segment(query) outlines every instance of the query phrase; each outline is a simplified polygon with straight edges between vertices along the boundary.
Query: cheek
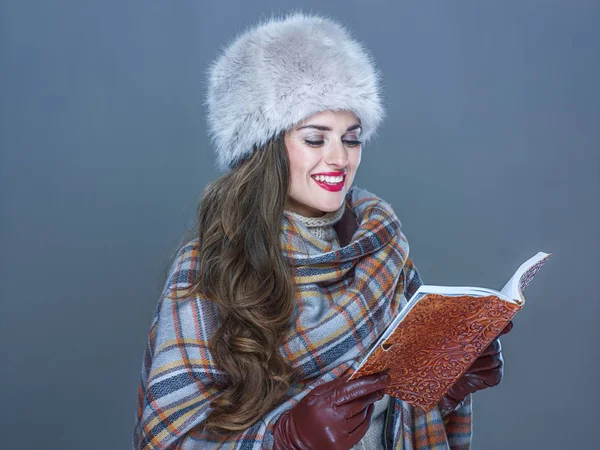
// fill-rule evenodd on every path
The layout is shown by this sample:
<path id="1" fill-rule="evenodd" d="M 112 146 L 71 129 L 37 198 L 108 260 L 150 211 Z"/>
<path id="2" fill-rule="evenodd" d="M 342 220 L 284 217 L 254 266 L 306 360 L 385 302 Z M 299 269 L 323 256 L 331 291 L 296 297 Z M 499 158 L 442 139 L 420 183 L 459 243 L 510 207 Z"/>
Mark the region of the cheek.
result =
<path id="1" fill-rule="evenodd" d="M 293 174 L 296 172 L 299 161 L 298 149 L 294 144 L 293 140 L 287 137 L 286 136 L 285 142 L 289 164 L 290 177 L 293 177 Z"/>
<path id="2" fill-rule="evenodd" d="M 357 171 L 361 161 L 362 153 L 361 148 L 357 151 L 349 154 L 350 166 L 353 168 L 352 173 L 352 179 L 353 179 Z"/>
<path id="3" fill-rule="evenodd" d="M 301 190 L 300 186 L 303 181 L 303 166 L 302 153 L 299 148 L 295 148 L 293 145 L 288 147 L 289 171 L 289 192 L 293 195 L 297 195 L 299 189 Z"/>
<path id="4" fill-rule="evenodd" d="M 290 176 L 292 182 L 300 177 L 304 171 L 304 162 L 299 152 L 293 151 L 289 153 L 290 171 Z"/>
<path id="5" fill-rule="evenodd" d="M 362 149 L 359 149 L 357 153 L 355 165 L 355 168 L 358 169 L 358 167 L 360 164 L 362 156 Z"/>
<path id="6" fill-rule="evenodd" d="M 290 173 L 291 181 L 307 178 L 315 163 L 314 153 L 310 151 L 312 149 L 307 149 L 303 146 L 293 142 L 288 147 L 288 156 L 290 168 Z"/>

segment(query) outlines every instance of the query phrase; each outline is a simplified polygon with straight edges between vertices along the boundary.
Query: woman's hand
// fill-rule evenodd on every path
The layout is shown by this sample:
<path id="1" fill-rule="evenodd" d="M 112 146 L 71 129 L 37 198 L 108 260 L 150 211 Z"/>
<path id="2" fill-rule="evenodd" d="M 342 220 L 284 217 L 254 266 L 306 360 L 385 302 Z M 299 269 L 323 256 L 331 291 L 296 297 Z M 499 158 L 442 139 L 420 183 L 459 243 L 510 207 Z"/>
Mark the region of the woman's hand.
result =
<path id="1" fill-rule="evenodd" d="M 313 449 L 348 450 L 362 438 L 370 425 L 374 402 L 382 398 L 384 394 L 383 390 L 391 381 L 388 374 L 375 374 L 348 381 L 346 376 L 316 387 L 292 408 L 281 415 L 274 428 L 274 450 L 306 450 Z"/>
<path id="2" fill-rule="evenodd" d="M 470 394 L 499 384 L 503 375 L 503 358 L 501 352 L 501 345 L 500 341 L 497 337 L 474 362 L 461 378 L 455 383 L 440 401 L 438 405 L 443 413 L 451 412 L 461 406 L 464 399 Z M 502 331 L 499 336 L 506 334 L 512 329 L 513 325 L 511 320 Z"/>

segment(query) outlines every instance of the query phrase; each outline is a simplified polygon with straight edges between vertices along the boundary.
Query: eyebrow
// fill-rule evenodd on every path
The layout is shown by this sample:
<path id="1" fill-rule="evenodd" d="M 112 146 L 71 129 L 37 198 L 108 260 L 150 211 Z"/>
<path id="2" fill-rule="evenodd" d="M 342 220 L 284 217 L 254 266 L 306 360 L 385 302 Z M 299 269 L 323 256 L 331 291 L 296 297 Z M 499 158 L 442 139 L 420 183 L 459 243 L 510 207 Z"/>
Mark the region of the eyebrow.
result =
<path id="1" fill-rule="evenodd" d="M 313 128 L 322 131 L 331 131 L 331 128 L 326 126 L 318 125 L 309 125 L 311 124 L 296 128 L 298 130 L 306 128 Z M 356 124 L 351 126 L 345 131 L 352 131 L 361 128 L 361 124 Z"/>

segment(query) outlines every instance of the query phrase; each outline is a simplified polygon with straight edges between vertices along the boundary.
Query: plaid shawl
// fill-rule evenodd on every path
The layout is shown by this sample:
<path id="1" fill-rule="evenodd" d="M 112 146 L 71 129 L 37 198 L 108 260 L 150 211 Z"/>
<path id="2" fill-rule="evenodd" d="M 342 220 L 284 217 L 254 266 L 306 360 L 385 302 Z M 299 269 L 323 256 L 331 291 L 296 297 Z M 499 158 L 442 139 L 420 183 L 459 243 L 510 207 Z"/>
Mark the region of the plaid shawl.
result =
<path id="1" fill-rule="evenodd" d="M 290 388 L 288 399 L 240 434 L 226 438 L 216 437 L 205 432 L 202 423 L 210 410 L 210 402 L 218 393 L 218 385 L 227 381 L 227 376 L 215 366 L 208 347 L 209 339 L 220 322 L 215 305 L 206 298 L 198 297 L 173 300 L 169 293 L 188 288 L 198 270 L 198 242 L 193 240 L 179 250 L 157 306 L 151 326 L 139 387 L 134 439 L 134 450 L 167 449 L 267 449 L 273 446 L 273 426 L 281 414 L 292 407 L 317 385 L 334 379 L 354 369 L 387 325 L 421 284 L 419 274 L 408 256 L 409 246 L 400 228 L 400 222 L 388 203 L 363 189 L 353 187 L 346 195 L 345 219 L 354 219 L 355 227 L 346 245 L 334 250 L 329 243 L 315 237 L 302 223 L 284 214 L 281 237 L 282 249 L 291 267 L 296 285 L 296 309 L 292 325 L 280 350 L 300 376 L 301 382 Z M 470 397 L 463 407 L 443 418 L 438 408 L 426 413 L 392 397 L 392 413 L 386 429 L 387 448 L 396 450 L 469 449 L 471 438 L 471 408 Z M 322 308 L 324 298 L 328 307 Z"/>

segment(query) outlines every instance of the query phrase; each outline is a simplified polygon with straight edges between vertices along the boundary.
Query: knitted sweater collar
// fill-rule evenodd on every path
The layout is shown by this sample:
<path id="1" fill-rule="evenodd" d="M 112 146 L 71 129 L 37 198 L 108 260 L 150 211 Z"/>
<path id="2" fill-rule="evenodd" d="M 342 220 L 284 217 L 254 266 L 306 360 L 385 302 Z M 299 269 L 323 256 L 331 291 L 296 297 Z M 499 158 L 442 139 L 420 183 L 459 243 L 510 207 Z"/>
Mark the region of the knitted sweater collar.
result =
<path id="1" fill-rule="evenodd" d="M 342 219 L 335 224 L 340 240 L 341 246 L 336 248 L 330 243 L 317 238 L 303 222 L 288 214 L 283 215 L 281 242 L 283 255 L 291 266 L 297 281 L 301 282 L 305 271 L 311 272 L 316 268 L 323 268 L 325 264 L 330 269 L 337 267 L 337 271 L 327 270 L 328 275 L 321 279 L 331 277 L 336 278 L 341 276 L 359 260 L 385 247 L 390 251 L 397 252 L 399 260 L 403 263 L 408 254 L 408 244 L 400 230 L 402 225 L 389 204 L 364 189 L 354 187 L 346 194 L 345 209 Z M 354 222 L 355 227 L 347 226 Z"/>
<path id="2" fill-rule="evenodd" d="M 345 202 L 343 202 L 341 207 L 335 211 L 325 213 L 324 215 L 317 217 L 307 217 L 285 209 L 284 213 L 290 216 L 305 225 L 314 236 L 336 245 L 339 245 L 335 229 L 333 225 L 341 219 L 345 210 Z"/>

